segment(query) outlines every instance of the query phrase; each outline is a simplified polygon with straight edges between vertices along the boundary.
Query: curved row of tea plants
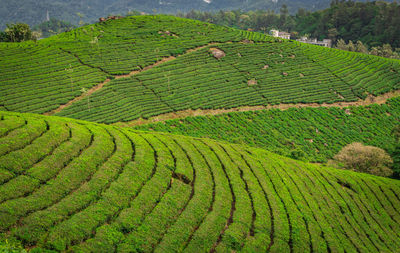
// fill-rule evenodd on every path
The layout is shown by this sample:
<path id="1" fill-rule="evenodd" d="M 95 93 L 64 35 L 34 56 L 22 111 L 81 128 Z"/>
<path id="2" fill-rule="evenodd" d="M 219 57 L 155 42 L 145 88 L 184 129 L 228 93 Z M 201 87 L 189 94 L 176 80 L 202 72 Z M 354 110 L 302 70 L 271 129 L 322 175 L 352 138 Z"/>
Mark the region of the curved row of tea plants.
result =
<path id="1" fill-rule="evenodd" d="M 107 76 L 102 71 L 83 65 L 74 57 L 56 48 L 38 45 L 11 43 L 0 43 L 0 104 L 4 106 L 7 110 L 13 111 L 43 113 L 57 108 L 59 105 L 64 104 L 76 97 L 82 94 L 82 88 L 88 89 L 105 80 Z"/>
<path id="2" fill-rule="evenodd" d="M 88 252 L 94 251 L 115 252 L 222 252 L 233 251 L 262 252 L 395 252 L 400 246 L 400 186 L 399 181 L 308 164 L 282 157 L 260 149 L 202 139 L 158 133 L 133 131 L 110 126 L 49 116 L 0 112 L 0 240 L 19 241 L 28 249 L 41 248 L 59 251 Z"/>
<path id="3" fill-rule="evenodd" d="M 130 78 L 115 80 L 101 90 L 89 96 L 91 105 L 89 108 L 86 101 L 80 101 L 61 111 L 58 115 L 98 122 L 111 123 L 118 121 L 129 121 L 140 117 L 146 118 L 169 112 L 174 112 L 189 109 L 215 109 L 283 103 L 331 103 L 343 101 L 356 101 L 371 93 L 377 94 L 400 88 L 399 62 L 360 54 L 324 49 L 327 59 L 332 56 L 335 66 L 322 58 L 319 47 L 284 41 L 280 43 L 222 43 L 204 48 L 140 73 Z M 227 55 L 218 60 L 210 53 L 216 47 Z"/>
<path id="4" fill-rule="evenodd" d="M 400 98 L 394 98 L 382 105 L 373 105 L 365 107 L 351 107 L 342 109 L 333 107 L 329 108 L 292 108 L 284 111 L 277 109 L 248 112 L 235 112 L 217 115 L 189 117 L 182 119 L 171 120 L 134 127 L 141 130 L 151 130 L 200 137 L 204 137 L 228 141 L 233 143 L 237 143 L 260 147 L 283 155 L 315 162 L 325 162 L 339 152 L 342 147 L 353 142 L 359 142 L 383 148 L 390 153 L 394 151 L 396 141 L 391 132 L 395 126 L 400 124 Z"/>

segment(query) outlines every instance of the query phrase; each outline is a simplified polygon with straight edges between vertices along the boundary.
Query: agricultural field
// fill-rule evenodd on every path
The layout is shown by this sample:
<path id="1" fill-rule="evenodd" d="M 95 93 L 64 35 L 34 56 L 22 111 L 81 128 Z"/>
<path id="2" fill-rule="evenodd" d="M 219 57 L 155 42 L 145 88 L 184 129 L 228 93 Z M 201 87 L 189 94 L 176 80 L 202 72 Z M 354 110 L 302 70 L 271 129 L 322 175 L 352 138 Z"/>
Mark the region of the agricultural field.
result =
<path id="1" fill-rule="evenodd" d="M 202 252 L 253 251 L 290 252 L 395 252 L 400 246 L 400 182 L 390 179 L 335 169 L 285 158 L 262 149 L 211 140 L 160 133 L 140 131 L 58 117 L 6 112 L 0 112 L 0 241 L 6 241 L 33 250 L 46 249 L 60 251 L 87 252 L 100 249 L 105 252 Z"/>
<path id="2" fill-rule="evenodd" d="M 393 151 L 396 142 L 390 133 L 400 120 L 400 98 L 391 98 L 386 104 L 344 108 L 343 104 L 363 104 L 388 97 L 400 88 L 400 61 L 276 39 L 266 35 L 164 15 L 149 15 L 112 20 L 82 27 L 69 32 L 35 42 L 0 43 L 0 251 L 34 252 L 396 252 L 400 247 L 400 181 L 351 171 L 329 168 L 322 164 L 348 143 L 359 141 Z M 164 114 L 178 115 L 191 110 L 202 109 L 213 111 L 246 108 L 270 108 L 283 105 L 288 106 L 341 106 L 326 108 L 279 109 L 229 113 L 211 116 L 191 117 L 133 127 L 122 127 Z"/>
<path id="3" fill-rule="evenodd" d="M 353 142 L 360 142 L 385 149 L 389 153 L 393 153 L 396 143 L 392 130 L 399 124 L 400 116 L 400 97 L 389 99 L 386 104 L 343 108 L 336 107 L 322 108 L 291 108 L 287 110 L 276 109 L 244 112 L 234 112 L 217 115 L 199 116 L 176 119 L 136 126 L 134 128 L 140 130 L 163 132 L 223 140 L 233 143 L 244 144 L 263 148 L 282 155 L 314 162 L 326 162 L 341 150 L 344 146 Z"/>
<path id="4" fill-rule="evenodd" d="M 398 88 L 400 81 L 400 61 L 391 60 L 335 50 L 286 41 L 281 43 L 220 43 L 182 56 L 151 69 L 137 74 L 131 77 L 113 81 L 103 89 L 90 96 L 90 107 L 82 100 L 61 111 L 56 115 L 107 123 L 133 120 L 140 117 L 147 118 L 165 113 L 193 109 L 213 109 L 285 103 L 331 103 L 343 101 L 355 101 L 366 98 L 367 94 L 378 95 Z M 226 56 L 218 60 L 209 52 L 215 48 L 226 52 Z"/>
<path id="5" fill-rule="evenodd" d="M 211 42 L 239 41 L 250 34 L 246 32 L 195 21 L 191 21 L 168 16 L 143 16 L 141 17 L 119 19 L 91 25 L 36 42 L 10 43 L 0 43 L 0 105 L 11 111 L 42 113 L 50 111 L 82 94 L 82 88 L 88 89 L 104 81 L 108 78 L 112 79 L 117 75 L 127 74 L 132 71 L 139 70 L 164 58 L 181 54 L 192 48 L 205 45 Z M 260 39 L 266 39 L 264 35 L 259 34 Z"/>
<path id="6" fill-rule="evenodd" d="M 371 95 L 376 96 L 399 88 L 400 78 L 400 61 L 304 44 L 298 42 L 276 39 L 264 34 L 245 31 L 164 15 L 152 16 L 148 15 L 117 19 L 82 27 L 38 42 L 10 43 L 0 43 L 0 105 L 3 110 L 52 114 L 102 123 L 112 123 L 150 117 L 166 113 L 192 109 L 209 109 L 232 108 L 243 106 L 259 106 L 283 103 L 332 103 L 344 101 L 357 101 Z M 93 88 L 97 90 L 85 98 L 69 103 Z M 218 58 L 213 55 L 217 51 L 224 55 Z"/>

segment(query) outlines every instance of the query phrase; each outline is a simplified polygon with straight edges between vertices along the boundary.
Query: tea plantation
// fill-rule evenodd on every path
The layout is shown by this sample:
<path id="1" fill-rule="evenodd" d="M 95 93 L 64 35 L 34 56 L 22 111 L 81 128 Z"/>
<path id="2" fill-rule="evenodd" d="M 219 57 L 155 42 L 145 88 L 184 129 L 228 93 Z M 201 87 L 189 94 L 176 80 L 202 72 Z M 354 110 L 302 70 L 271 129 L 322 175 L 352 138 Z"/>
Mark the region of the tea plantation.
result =
<path id="1" fill-rule="evenodd" d="M 325 162 L 339 152 L 342 147 L 353 142 L 362 142 L 369 145 L 380 147 L 391 153 L 397 143 L 391 131 L 399 124 L 400 116 L 400 97 L 389 100 L 386 104 L 344 108 L 333 107 L 329 108 L 293 108 L 283 111 L 278 109 L 243 112 L 234 112 L 218 115 L 190 117 L 133 127 L 142 130 L 150 130 L 223 140 L 236 143 L 260 147 L 283 155 L 315 162 Z"/>
<path id="2" fill-rule="evenodd" d="M 245 112 L 174 120 L 132 128 L 124 128 L 100 123 L 118 123 L 191 109 L 226 109 L 247 106 L 265 106 L 281 104 L 354 102 L 400 89 L 400 61 L 304 44 L 275 38 L 262 34 L 163 15 L 150 15 L 111 20 L 86 26 L 38 42 L 0 43 L 0 252 L 294 252 L 398 252 L 400 245 L 400 181 L 312 164 L 271 153 L 270 151 L 300 159 L 324 162 L 349 142 L 360 141 L 384 148 L 390 152 L 395 144 L 390 132 L 400 119 L 400 98 L 394 98 L 382 105 L 345 108 L 315 108 Z"/>
<path id="3" fill-rule="evenodd" d="M 38 42 L 10 43 L 0 43 L 0 106 L 5 110 L 23 112 L 46 113 L 104 123 L 111 123 L 149 117 L 165 113 L 197 108 L 212 109 L 283 103 L 330 103 L 342 101 L 356 101 L 370 95 L 377 95 L 398 89 L 400 81 L 400 61 L 333 49 L 273 38 L 264 34 L 245 31 L 169 16 L 159 15 L 155 16 L 139 16 L 107 21 L 82 27 Z M 100 84 L 105 84 L 103 88 L 65 108 L 56 109 Z M 213 55 L 216 49 L 223 54 L 218 58 Z"/>
<path id="4" fill-rule="evenodd" d="M 143 132 L 63 118 L 5 112 L 0 112 L 0 220 L 1 240 L 18 241 L 25 247 L 38 251 L 46 249 L 58 251 L 88 252 L 92 251 L 114 252 L 209 252 L 245 251 L 298 252 L 395 252 L 400 246 L 400 185 L 399 181 L 309 164 L 276 155 L 261 149 L 203 139 L 151 132 Z"/>
<path id="5" fill-rule="evenodd" d="M 369 94 L 378 95 L 398 88 L 400 81 L 400 61 L 323 48 L 285 41 L 281 43 L 277 42 L 255 43 L 225 43 L 209 46 L 130 77 L 113 81 L 103 89 L 90 96 L 91 107 L 83 99 L 57 114 L 57 115 L 106 123 L 134 120 L 140 117 L 145 118 L 169 112 L 173 112 L 189 109 L 213 109 L 285 103 L 330 103 L 342 101 L 356 101 L 364 98 Z M 226 53 L 226 56 L 218 60 L 209 51 L 216 47 Z"/>

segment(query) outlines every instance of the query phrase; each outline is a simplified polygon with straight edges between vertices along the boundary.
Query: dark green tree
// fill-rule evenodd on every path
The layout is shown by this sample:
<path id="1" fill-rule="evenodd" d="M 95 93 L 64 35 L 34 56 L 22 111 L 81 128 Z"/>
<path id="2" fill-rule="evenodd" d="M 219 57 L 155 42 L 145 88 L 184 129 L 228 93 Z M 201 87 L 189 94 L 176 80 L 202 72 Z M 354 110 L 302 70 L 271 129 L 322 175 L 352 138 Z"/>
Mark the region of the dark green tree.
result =
<path id="1" fill-rule="evenodd" d="M 392 169 L 393 171 L 393 177 L 397 179 L 400 179 L 400 145 L 398 142 L 396 146 L 395 145 L 395 150 L 393 152 L 391 156 L 393 161 Z"/>
<path id="2" fill-rule="evenodd" d="M 7 33 L 2 31 L 0 31 L 0 42 L 8 42 L 9 39 Z"/>
<path id="3" fill-rule="evenodd" d="M 32 39 L 32 32 L 28 24 L 18 23 L 16 24 L 7 24 L 7 28 L 5 30 L 5 34 L 6 32 L 9 41 L 12 42 L 20 42 L 30 40 Z"/>

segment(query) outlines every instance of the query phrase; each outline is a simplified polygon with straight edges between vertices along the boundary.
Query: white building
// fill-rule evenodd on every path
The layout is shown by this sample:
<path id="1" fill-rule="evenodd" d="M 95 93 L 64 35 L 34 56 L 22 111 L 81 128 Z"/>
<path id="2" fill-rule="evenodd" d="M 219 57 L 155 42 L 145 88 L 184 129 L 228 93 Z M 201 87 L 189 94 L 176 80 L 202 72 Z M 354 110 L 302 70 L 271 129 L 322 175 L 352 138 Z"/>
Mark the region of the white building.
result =
<path id="1" fill-rule="evenodd" d="M 271 35 L 274 37 L 278 37 L 284 39 L 290 39 L 290 35 L 291 37 L 290 33 L 285 32 L 281 32 L 278 30 L 271 30 L 270 32 L 270 36 Z"/>
<path id="2" fill-rule="evenodd" d="M 316 39 L 310 39 L 306 37 L 302 37 L 301 39 L 297 39 L 297 41 L 304 43 L 316 45 L 327 47 L 331 47 L 332 45 L 332 40 L 328 39 L 324 39 L 323 41 L 319 41 Z"/>

